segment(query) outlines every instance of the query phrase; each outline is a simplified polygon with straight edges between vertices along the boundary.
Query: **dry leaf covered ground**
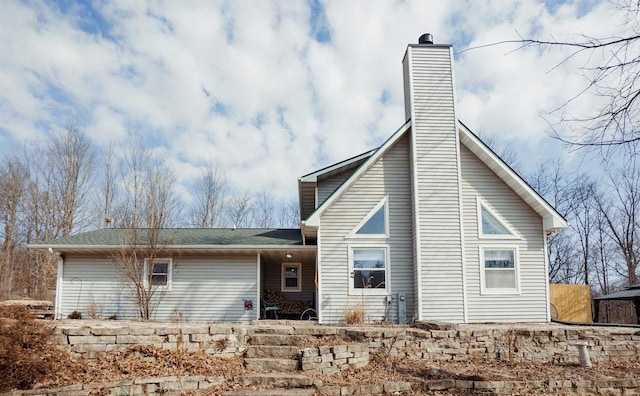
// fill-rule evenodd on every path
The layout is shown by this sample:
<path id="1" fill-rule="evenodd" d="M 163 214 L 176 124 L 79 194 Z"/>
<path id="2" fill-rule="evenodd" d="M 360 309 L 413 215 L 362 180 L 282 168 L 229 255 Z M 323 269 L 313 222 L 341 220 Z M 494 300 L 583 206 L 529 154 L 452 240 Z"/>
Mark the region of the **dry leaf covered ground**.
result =
<path id="1" fill-rule="evenodd" d="M 432 361 L 412 359 L 395 359 L 383 354 L 372 354 L 372 360 L 369 365 L 361 369 L 344 371 L 333 375 L 314 375 L 326 385 L 383 384 L 389 382 L 405 381 L 415 383 L 435 379 L 455 379 L 483 381 L 571 379 L 572 380 L 620 378 L 640 378 L 640 363 L 595 363 L 591 369 L 569 364 L 549 364 L 526 362 L 478 362 Z M 73 358 L 65 354 L 57 354 L 60 358 L 51 374 L 41 381 L 42 386 L 58 386 L 79 383 L 88 383 L 152 377 L 193 375 L 223 376 L 227 379 L 226 383 L 208 390 L 206 394 L 220 394 L 228 390 L 241 388 L 232 381 L 235 376 L 245 373 L 242 357 L 226 358 L 213 357 L 203 352 L 169 351 L 149 346 L 135 346 L 123 352 L 110 352 L 95 360 L 85 361 Z M 434 392 L 433 394 L 462 394 L 460 393 Z"/>

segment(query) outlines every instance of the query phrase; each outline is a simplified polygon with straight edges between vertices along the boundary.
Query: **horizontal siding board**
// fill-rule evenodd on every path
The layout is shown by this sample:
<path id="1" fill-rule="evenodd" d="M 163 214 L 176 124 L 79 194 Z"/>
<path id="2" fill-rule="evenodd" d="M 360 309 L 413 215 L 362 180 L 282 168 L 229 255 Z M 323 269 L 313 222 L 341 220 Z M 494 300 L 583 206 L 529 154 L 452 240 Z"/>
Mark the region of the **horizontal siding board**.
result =
<path id="1" fill-rule="evenodd" d="M 451 55 L 449 47 L 410 46 L 412 85 L 412 123 L 415 151 L 412 157 L 415 174 L 414 182 L 417 187 L 417 201 L 413 204 L 419 227 L 419 273 L 422 291 L 421 306 L 422 319 L 460 322 L 464 321 L 461 224 L 459 208 L 459 196 L 456 123 L 454 107 Z"/>
<path id="2" fill-rule="evenodd" d="M 411 209 L 409 173 L 409 140 L 407 135 L 400 139 L 340 197 L 321 216 L 322 240 L 320 250 L 322 278 L 320 307 L 322 311 L 323 323 L 336 323 L 344 321 L 344 306 L 362 305 L 367 312 L 370 320 L 377 321 L 386 318 L 390 321 L 397 322 L 397 292 L 404 292 L 407 297 L 407 308 L 409 319 L 413 310 L 414 294 L 413 255 L 413 244 L 411 230 Z M 348 235 L 373 208 L 383 199 L 388 194 L 390 238 L 377 242 L 390 245 L 390 287 L 392 295 L 392 304 L 387 304 L 385 296 L 375 296 L 359 294 L 349 295 L 349 280 L 348 246 L 372 242 L 372 239 L 349 238 Z"/>
<path id="3" fill-rule="evenodd" d="M 462 145 L 461 150 L 463 205 L 465 218 L 464 223 L 466 270 L 467 282 L 468 313 L 470 322 L 517 322 L 526 321 L 537 322 L 546 321 L 547 302 L 546 297 L 546 280 L 542 218 L 472 153 Z M 519 276 L 521 288 L 519 295 L 481 295 L 480 275 L 481 267 L 479 252 L 479 246 L 500 246 L 501 244 L 507 248 L 517 246 L 519 250 Z M 521 238 L 516 240 L 494 240 L 480 239 L 478 229 L 477 196 L 481 197 Z"/>
<path id="4" fill-rule="evenodd" d="M 322 205 L 327 198 L 346 180 L 352 175 L 357 168 L 351 168 L 337 174 L 324 179 L 318 181 L 318 206 Z"/>
<path id="5" fill-rule="evenodd" d="M 248 321 L 256 319 L 257 272 L 255 255 L 245 257 L 201 258 L 174 258 L 174 265 L 171 290 L 158 294 L 163 296 L 155 306 L 154 320 L 170 320 L 178 314 L 182 315 L 184 320 L 193 321 Z M 86 314 L 87 308 L 92 302 L 102 307 L 104 316 L 117 315 L 118 318 L 138 318 L 137 307 L 131 285 L 108 259 L 84 257 L 70 257 L 65 260 L 63 275 L 62 314 L 65 318 L 71 311 L 78 310 Z M 254 311 L 244 311 L 244 298 L 254 301 Z"/>

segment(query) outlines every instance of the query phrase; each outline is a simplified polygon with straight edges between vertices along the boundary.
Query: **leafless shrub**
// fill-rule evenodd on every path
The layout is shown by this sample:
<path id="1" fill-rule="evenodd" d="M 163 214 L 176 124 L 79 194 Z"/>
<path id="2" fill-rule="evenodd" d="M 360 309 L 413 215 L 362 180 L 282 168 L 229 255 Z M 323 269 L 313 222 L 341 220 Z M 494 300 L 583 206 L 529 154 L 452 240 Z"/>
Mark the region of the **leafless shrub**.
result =
<path id="1" fill-rule="evenodd" d="M 91 300 L 87 305 L 85 308 L 85 312 L 89 319 L 101 319 L 102 317 L 103 311 L 103 307 L 101 304 L 97 303 L 93 300 Z"/>

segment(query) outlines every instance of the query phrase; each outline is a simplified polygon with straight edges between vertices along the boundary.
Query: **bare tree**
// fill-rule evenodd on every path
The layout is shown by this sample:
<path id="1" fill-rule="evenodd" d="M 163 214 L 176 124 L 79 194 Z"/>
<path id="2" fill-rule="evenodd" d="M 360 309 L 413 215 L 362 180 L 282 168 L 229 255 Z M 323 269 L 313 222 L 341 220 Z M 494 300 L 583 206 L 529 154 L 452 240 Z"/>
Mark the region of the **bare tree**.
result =
<path id="1" fill-rule="evenodd" d="M 542 48 L 557 48 L 565 51 L 566 55 L 556 67 L 574 58 L 583 57 L 585 63 L 578 71 L 585 77 L 586 85 L 581 91 L 577 92 L 561 106 L 550 113 L 556 115 L 561 123 L 575 126 L 570 136 L 554 129 L 553 136 L 570 145 L 581 147 L 594 147 L 633 146 L 640 141 L 640 55 L 637 48 L 640 43 L 640 3 L 636 0 L 611 0 L 612 11 L 621 16 L 624 22 L 622 34 L 609 37 L 594 37 L 584 34 L 578 34 L 571 38 L 560 40 L 553 39 L 547 40 L 527 38 L 500 42 L 492 45 L 511 43 L 520 45 L 519 49 L 531 47 Z M 570 106 L 577 98 L 588 95 L 603 98 L 603 104 L 593 112 L 585 115 L 574 115 L 570 110 Z"/>
<path id="2" fill-rule="evenodd" d="M 122 246 L 112 255 L 112 261 L 131 287 L 141 319 L 148 320 L 152 317 L 166 290 L 164 287 L 168 281 L 170 268 L 168 264 L 160 268 L 156 260 L 168 258 L 169 252 L 166 246 L 172 242 L 171 233 L 167 228 L 175 225 L 179 214 L 178 203 L 174 189 L 175 181 L 174 174 L 159 156 L 153 154 L 142 146 L 141 138 L 136 138 L 134 143 L 125 150 L 121 172 L 125 195 L 120 209 L 118 223 L 125 228 L 116 230 Z M 157 268 L 165 272 L 159 273 Z"/>
<path id="3" fill-rule="evenodd" d="M 499 141 L 494 137 L 481 132 L 478 135 L 481 140 L 495 153 L 511 168 L 519 174 L 522 168 L 521 163 L 519 159 L 520 157 L 516 151 L 513 146 L 509 145 L 502 141 Z"/>
<path id="4" fill-rule="evenodd" d="M 532 187 L 558 210 L 566 218 L 571 212 L 572 197 L 571 190 L 571 181 L 565 173 L 562 161 L 547 161 L 540 164 L 534 173 L 527 176 L 527 180 Z M 574 229 L 565 229 L 548 236 L 548 249 L 549 277 L 552 282 L 561 283 L 577 283 L 584 278 L 580 276 L 581 270 L 577 258 L 580 254 L 576 248 Z"/>
<path id="5" fill-rule="evenodd" d="M 254 217 L 254 223 L 256 227 L 261 228 L 268 228 L 274 226 L 274 216 L 275 206 L 273 202 L 273 198 L 264 190 L 260 192 L 255 194 Z"/>
<path id="6" fill-rule="evenodd" d="M 590 284 L 590 271 L 592 267 L 592 257 L 594 245 L 594 241 L 592 240 L 595 228 L 595 218 L 598 212 L 598 207 L 595 201 L 595 197 L 598 193 L 596 183 L 584 174 L 575 178 L 571 183 L 570 198 L 570 206 L 569 210 L 571 217 L 570 227 L 571 227 L 580 247 L 578 255 L 580 256 L 582 278 L 580 283 Z"/>
<path id="7" fill-rule="evenodd" d="M 77 126 L 70 124 L 64 130 L 54 134 L 50 139 L 45 149 L 45 160 L 41 163 L 48 168 L 44 172 L 49 178 L 48 191 L 59 204 L 60 213 L 59 222 L 60 234 L 64 236 L 71 234 L 77 224 L 85 225 L 86 218 L 81 217 L 87 213 L 81 211 L 87 200 L 88 193 L 92 185 L 94 175 L 95 157 L 93 148 L 87 137 Z"/>
<path id="8" fill-rule="evenodd" d="M 9 297 L 14 285 L 13 283 L 14 275 L 20 267 L 15 266 L 17 261 L 16 252 L 17 246 L 22 242 L 18 234 L 22 221 L 22 213 L 24 206 L 28 181 L 28 171 L 18 158 L 14 157 L 7 157 L 0 166 L 0 222 L 3 226 L 1 232 L 2 238 L 2 245 L 0 249 L 0 291 L 3 295 L 2 297 Z"/>
<path id="9" fill-rule="evenodd" d="M 248 191 L 243 193 L 235 194 L 230 197 L 226 205 L 225 210 L 228 224 L 234 228 L 247 228 L 252 226 L 253 222 L 253 213 L 252 198 Z"/>
<path id="10" fill-rule="evenodd" d="M 295 228 L 300 226 L 300 218 L 299 203 L 294 199 L 287 202 L 283 203 L 280 209 L 279 217 L 278 221 L 279 227 L 288 228 Z"/>
<path id="11" fill-rule="evenodd" d="M 116 180 L 117 177 L 115 149 L 115 145 L 111 143 L 103 150 L 102 161 L 102 170 L 103 168 L 100 190 L 100 200 L 101 214 L 102 220 L 100 226 L 109 227 L 113 221 L 113 214 L 116 197 L 118 196 L 118 192 Z"/>
<path id="12" fill-rule="evenodd" d="M 201 228 L 211 228 L 218 227 L 222 223 L 223 205 L 228 189 L 228 182 L 218 163 L 211 162 L 206 165 L 194 186 L 193 192 L 194 198 L 194 206 L 191 211 L 192 223 Z"/>
<path id="13" fill-rule="evenodd" d="M 612 186 L 612 193 L 608 199 L 603 195 L 596 195 L 596 202 L 607 227 L 607 233 L 615 245 L 622 260 L 621 264 L 618 268 L 618 273 L 626 279 L 630 286 L 638 283 L 637 271 L 640 259 L 640 243 L 639 239 L 640 233 L 640 173 L 634 156 L 627 167 L 610 174 Z"/>

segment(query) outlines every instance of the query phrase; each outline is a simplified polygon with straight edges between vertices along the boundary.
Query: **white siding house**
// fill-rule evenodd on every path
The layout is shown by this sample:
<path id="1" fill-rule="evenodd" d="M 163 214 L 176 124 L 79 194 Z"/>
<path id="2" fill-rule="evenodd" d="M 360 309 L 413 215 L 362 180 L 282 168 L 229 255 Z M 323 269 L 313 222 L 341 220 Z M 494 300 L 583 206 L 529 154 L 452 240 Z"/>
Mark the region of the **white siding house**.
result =
<path id="1" fill-rule="evenodd" d="M 407 304 L 405 316 L 409 319 L 459 322 L 537 322 L 549 320 L 547 282 L 546 235 L 566 226 L 566 221 L 467 128 L 456 119 L 452 46 L 424 43 L 408 46 L 403 62 L 405 96 L 406 124 L 374 152 L 368 153 L 356 170 L 325 177 L 320 170 L 314 173 L 314 182 L 326 177 L 327 183 L 314 185 L 318 192 L 315 211 L 302 217 L 302 232 L 318 239 L 319 317 L 323 323 L 341 322 L 345 308 L 358 303 L 367 313 L 371 321 L 404 321 L 399 312 L 398 295 L 405 295 Z M 356 235 L 355 230 L 366 222 L 382 200 L 388 208 L 385 233 L 376 235 Z M 384 267 L 384 287 L 368 283 L 358 286 L 362 273 L 376 281 L 381 277 L 374 266 Z M 307 174 L 299 180 L 300 189 L 311 188 Z"/>
<path id="2" fill-rule="evenodd" d="M 406 120 L 380 147 L 298 178 L 301 229 L 197 229 L 167 230 L 174 238 L 166 250 L 167 286 L 155 309 L 155 319 L 168 320 L 178 313 L 185 320 L 212 321 L 252 321 L 260 318 L 266 292 L 316 307 L 319 323 L 343 323 L 346 309 L 361 308 L 371 322 L 407 323 L 413 320 L 459 322 L 543 322 L 549 320 L 547 247 L 547 235 L 568 225 L 564 219 L 457 118 L 452 46 L 435 44 L 421 38 L 421 43 L 409 45 L 403 60 Z M 32 245 L 31 249 L 49 250 L 60 256 L 56 309 L 59 318 L 97 304 L 103 308 L 105 316 L 133 317 L 137 315 L 130 287 L 110 258 L 122 245 L 114 229 L 104 229 Z"/>

